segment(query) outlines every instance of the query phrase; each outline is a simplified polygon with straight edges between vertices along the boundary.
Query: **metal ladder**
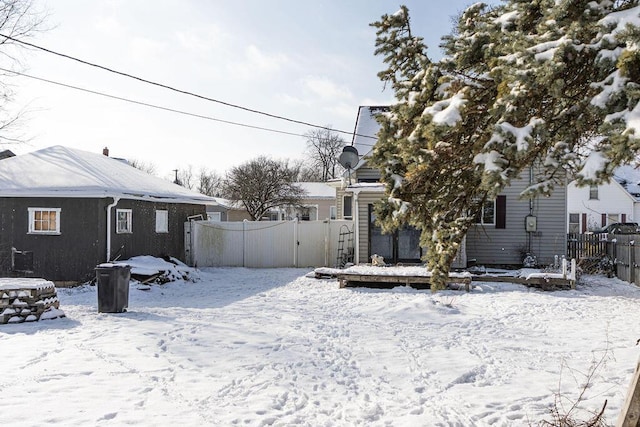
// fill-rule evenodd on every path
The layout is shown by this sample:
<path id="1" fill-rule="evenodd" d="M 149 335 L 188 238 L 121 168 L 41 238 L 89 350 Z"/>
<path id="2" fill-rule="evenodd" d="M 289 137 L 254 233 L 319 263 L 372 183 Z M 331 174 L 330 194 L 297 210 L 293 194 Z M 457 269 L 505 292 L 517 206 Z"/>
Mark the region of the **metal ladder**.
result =
<path id="1" fill-rule="evenodd" d="M 353 263 L 354 259 L 353 231 L 345 224 L 340 227 L 338 244 L 337 253 L 336 268 L 344 268 L 347 263 Z"/>

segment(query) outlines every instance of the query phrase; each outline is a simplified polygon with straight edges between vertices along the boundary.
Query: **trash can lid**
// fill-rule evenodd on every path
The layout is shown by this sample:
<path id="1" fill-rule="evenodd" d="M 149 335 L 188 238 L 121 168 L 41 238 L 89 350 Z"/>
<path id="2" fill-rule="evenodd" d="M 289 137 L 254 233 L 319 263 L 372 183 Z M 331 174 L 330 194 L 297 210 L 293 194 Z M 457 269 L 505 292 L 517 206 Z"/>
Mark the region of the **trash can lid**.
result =
<path id="1" fill-rule="evenodd" d="M 96 270 L 98 268 L 130 268 L 132 267 L 128 264 L 120 263 L 112 263 L 108 262 L 106 263 L 102 263 L 96 266 Z"/>

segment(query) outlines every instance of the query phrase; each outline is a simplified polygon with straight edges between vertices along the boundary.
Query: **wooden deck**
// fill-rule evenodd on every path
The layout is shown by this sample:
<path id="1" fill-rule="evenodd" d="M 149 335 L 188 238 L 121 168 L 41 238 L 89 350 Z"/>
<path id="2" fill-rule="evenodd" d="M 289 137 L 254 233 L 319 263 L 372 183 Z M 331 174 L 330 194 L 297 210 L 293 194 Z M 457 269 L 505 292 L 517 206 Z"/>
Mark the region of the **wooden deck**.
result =
<path id="1" fill-rule="evenodd" d="M 379 275 L 369 274 L 347 273 L 338 273 L 336 276 L 340 284 L 340 288 L 361 286 L 365 287 L 386 288 L 397 286 L 409 286 L 418 289 L 429 289 L 431 277 L 422 275 L 403 275 L 383 274 Z M 448 287 L 452 289 L 463 289 L 468 292 L 470 289 L 472 278 L 468 276 L 466 277 L 455 277 L 451 276 L 447 282 Z"/>
<path id="2" fill-rule="evenodd" d="M 520 284 L 530 287 L 538 288 L 547 291 L 575 289 L 575 282 L 570 278 L 548 277 L 537 277 L 527 278 L 510 276 L 482 275 L 475 275 L 471 276 L 450 276 L 447 282 L 447 288 L 457 290 L 463 289 L 468 292 L 472 289 L 473 282 L 502 282 Z M 361 273 L 338 273 L 334 275 L 338 279 L 340 288 L 353 287 L 390 288 L 397 286 L 409 286 L 416 289 L 430 289 L 430 283 L 431 277 L 423 275 L 363 274 Z"/>

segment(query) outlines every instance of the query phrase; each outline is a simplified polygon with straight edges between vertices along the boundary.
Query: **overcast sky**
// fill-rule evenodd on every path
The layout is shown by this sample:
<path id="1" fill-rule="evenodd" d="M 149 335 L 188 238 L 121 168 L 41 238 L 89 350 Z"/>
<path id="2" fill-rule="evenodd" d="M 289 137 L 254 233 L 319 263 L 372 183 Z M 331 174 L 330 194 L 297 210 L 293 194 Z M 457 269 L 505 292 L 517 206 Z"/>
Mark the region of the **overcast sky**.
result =
<path id="1" fill-rule="evenodd" d="M 45 25 L 51 28 L 29 40 L 40 46 L 127 73 L 221 101 L 301 121 L 353 132 L 358 106 L 388 104 L 393 97 L 383 86 L 375 74 L 382 69 L 381 59 L 374 56 L 375 31 L 368 24 L 399 9 L 400 2 L 377 0 L 342 0 L 320 1 L 282 0 L 169 1 L 115 0 L 34 0 L 50 14 Z M 11 79 L 16 91 L 15 108 L 29 110 L 19 131 L 30 139 L 28 144 L 4 146 L 19 154 L 57 144 L 98 152 L 108 146 L 112 156 L 154 164 L 160 177 L 171 177 L 173 169 L 192 166 L 195 172 L 204 167 L 221 173 L 259 155 L 295 159 L 304 158 L 305 138 L 246 128 L 136 105 L 22 77 Z M 308 132 L 311 128 L 183 95 L 36 50 L 23 55 L 23 71 L 30 75 L 113 95 L 208 117 L 297 134 Z M 432 57 L 440 57 L 439 40 L 451 30 L 451 19 L 474 0 L 412 0 L 404 2 L 409 8 L 414 32 L 426 39 Z"/>

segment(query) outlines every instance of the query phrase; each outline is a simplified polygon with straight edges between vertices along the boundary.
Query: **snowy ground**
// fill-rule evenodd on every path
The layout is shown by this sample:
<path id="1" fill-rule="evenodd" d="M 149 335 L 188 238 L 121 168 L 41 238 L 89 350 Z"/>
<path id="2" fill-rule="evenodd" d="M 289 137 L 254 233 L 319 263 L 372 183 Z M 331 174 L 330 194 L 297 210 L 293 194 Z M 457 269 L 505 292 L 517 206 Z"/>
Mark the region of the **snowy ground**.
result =
<path id="1" fill-rule="evenodd" d="M 438 426 L 534 425 L 546 418 L 559 390 L 566 394 L 565 405 L 576 399 L 592 363 L 601 362 L 586 394 L 585 406 L 596 411 L 608 400 L 605 416 L 614 424 L 639 357 L 640 319 L 640 289 L 617 280 L 589 277 L 574 291 L 545 292 L 509 284 L 482 284 L 470 293 L 447 291 L 435 294 L 400 287 L 389 290 L 354 288 L 339 289 L 336 280 L 319 280 L 303 277 L 308 270 L 290 269 L 259 270 L 222 268 L 201 270 L 199 282 L 176 282 L 140 290 L 132 284 L 127 314 L 98 314 L 96 287 L 58 289 L 66 319 L 0 326 L 0 342 L 2 419 L 21 426 L 62 425 L 169 425 Z"/>

